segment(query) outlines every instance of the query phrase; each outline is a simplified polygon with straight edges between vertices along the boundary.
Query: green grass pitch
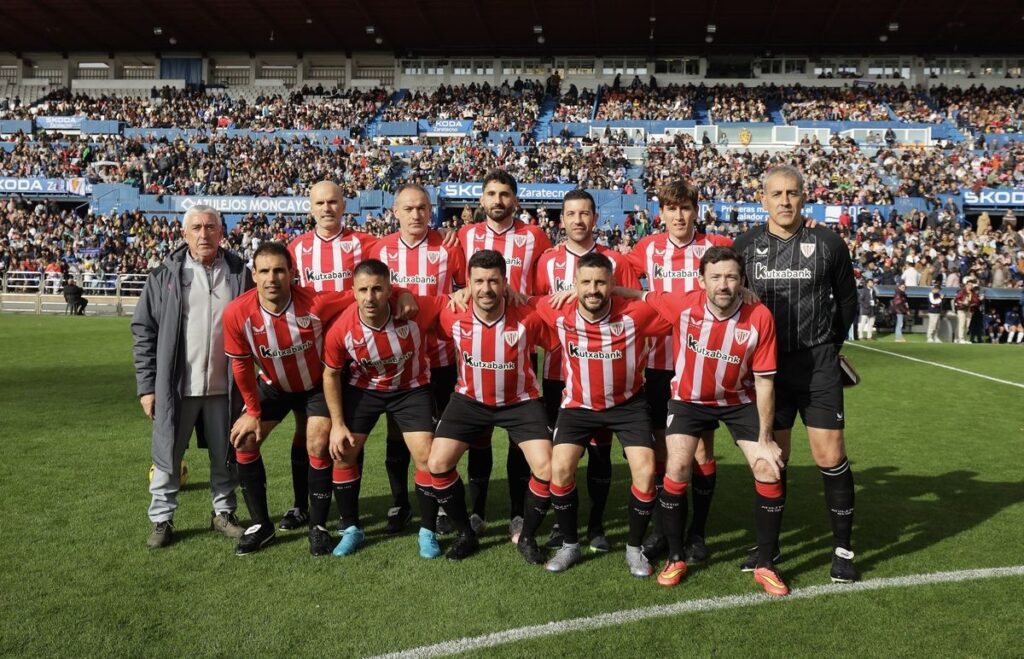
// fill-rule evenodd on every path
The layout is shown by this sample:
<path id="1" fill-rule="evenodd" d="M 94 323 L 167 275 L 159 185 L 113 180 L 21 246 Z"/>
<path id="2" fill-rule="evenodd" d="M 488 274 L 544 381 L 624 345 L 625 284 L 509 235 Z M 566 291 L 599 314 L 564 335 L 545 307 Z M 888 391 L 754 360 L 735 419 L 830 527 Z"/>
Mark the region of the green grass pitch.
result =
<path id="1" fill-rule="evenodd" d="M 15 656 L 365 656 L 552 621 L 686 600 L 759 592 L 752 579 L 735 568 L 752 539 L 751 477 L 724 431 L 718 437 L 719 478 L 709 529 L 712 558 L 673 590 L 629 577 L 624 561 L 626 468 L 619 455 L 607 521 L 615 552 L 588 559 L 565 575 L 552 575 L 524 563 L 506 539 L 505 441 L 496 437 L 489 529 L 481 554 L 461 564 L 419 559 L 414 534 L 385 539 L 381 531 L 388 500 L 380 434 L 369 442 L 362 506 L 369 543 L 359 554 L 346 558 L 310 558 L 304 532 L 279 532 L 277 543 L 254 556 L 235 558 L 232 542 L 207 530 L 209 508 L 207 456 L 193 448 L 186 455 L 192 477 L 181 497 L 175 546 L 156 552 L 146 550 L 150 430 L 135 397 L 128 320 L 123 318 L 0 316 L 0 542 L 0 654 Z M 1024 564 L 1020 550 L 1024 520 L 1024 390 L 850 346 L 846 349 L 865 381 L 847 394 L 848 445 L 857 484 L 856 561 L 864 579 Z M 1023 579 L 1011 578 L 845 594 L 838 585 L 835 596 L 676 616 L 478 650 L 472 656 L 806 656 L 1020 656 Z M 828 582 L 829 536 L 819 474 L 810 461 L 805 435 L 796 433 L 783 538 L 783 572 L 794 589 Z M 929 345 L 913 334 L 908 344 L 896 344 L 884 336 L 872 346 L 1017 382 L 1024 382 L 1024 350 L 1017 346 Z M 277 516 L 291 504 L 288 421 L 263 446 L 269 473 L 271 509 Z"/>

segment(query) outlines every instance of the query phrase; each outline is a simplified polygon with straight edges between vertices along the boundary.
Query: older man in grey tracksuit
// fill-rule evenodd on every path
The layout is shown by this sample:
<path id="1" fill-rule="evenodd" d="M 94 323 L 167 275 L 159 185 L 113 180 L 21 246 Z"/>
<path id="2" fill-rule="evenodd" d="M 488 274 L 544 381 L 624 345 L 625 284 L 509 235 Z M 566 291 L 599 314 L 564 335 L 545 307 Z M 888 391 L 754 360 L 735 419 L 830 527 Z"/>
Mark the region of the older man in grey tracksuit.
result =
<path id="1" fill-rule="evenodd" d="M 223 344 L 222 313 L 229 301 L 251 286 L 251 274 L 237 255 L 218 248 L 224 235 L 223 219 L 214 208 L 196 205 L 189 209 L 181 223 L 186 244 L 173 252 L 150 275 L 132 319 L 137 391 L 143 411 L 153 422 L 152 457 L 155 467 L 150 489 L 152 497 L 149 512 L 153 527 L 146 544 L 151 548 L 167 547 L 174 539 L 173 521 L 180 484 L 180 464 L 194 429 L 208 448 L 211 466 L 210 482 L 213 504 L 210 528 L 235 539 L 244 533 L 236 517 L 236 474 L 227 464 L 229 427 L 243 404 L 234 387 Z"/>

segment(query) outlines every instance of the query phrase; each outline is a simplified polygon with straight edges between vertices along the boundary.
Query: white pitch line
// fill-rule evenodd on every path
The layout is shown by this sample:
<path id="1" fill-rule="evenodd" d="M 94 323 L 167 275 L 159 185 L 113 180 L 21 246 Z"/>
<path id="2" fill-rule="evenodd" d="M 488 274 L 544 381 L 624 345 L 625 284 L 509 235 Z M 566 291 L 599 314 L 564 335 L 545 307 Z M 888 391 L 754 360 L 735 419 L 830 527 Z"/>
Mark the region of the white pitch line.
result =
<path id="1" fill-rule="evenodd" d="M 373 659 L 415 659 L 444 656 L 572 632 L 577 632 L 693 612 L 702 612 L 812 598 L 828 595 L 837 595 L 885 589 L 944 583 L 951 583 L 1012 576 L 1024 576 L 1024 565 L 1018 566 L 943 572 L 877 579 L 842 585 L 819 585 L 796 589 L 786 598 L 775 598 L 763 593 L 700 599 L 650 607 L 626 610 L 517 628 L 480 636 L 469 637 L 382 655 Z"/>
<path id="2" fill-rule="evenodd" d="M 845 345 L 897 357 L 924 364 L 942 368 L 1003 384 L 1017 387 L 1024 388 L 1024 383 L 1020 383 L 1001 379 L 975 372 L 955 367 L 940 363 L 913 357 L 894 352 L 889 351 L 854 343 L 847 342 Z"/>

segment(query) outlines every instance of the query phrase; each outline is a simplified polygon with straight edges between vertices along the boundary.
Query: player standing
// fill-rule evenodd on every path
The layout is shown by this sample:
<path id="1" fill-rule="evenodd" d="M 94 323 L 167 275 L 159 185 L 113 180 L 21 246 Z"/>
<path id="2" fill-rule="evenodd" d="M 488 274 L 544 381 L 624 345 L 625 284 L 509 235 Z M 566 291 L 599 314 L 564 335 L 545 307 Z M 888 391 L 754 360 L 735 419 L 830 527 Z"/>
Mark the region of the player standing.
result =
<path id="1" fill-rule="evenodd" d="M 430 228 L 432 209 L 428 193 L 421 185 L 404 183 L 395 193 L 393 210 L 399 222 L 399 231 L 380 239 L 370 250 L 370 256 L 383 262 L 390 271 L 391 284 L 403 287 L 420 296 L 437 296 L 451 293 L 455 286 L 464 287 L 466 274 L 465 256 L 457 244 L 447 245 L 439 232 Z M 389 414 L 385 464 L 392 494 L 393 502 L 387 514 L 386 534 L 399 533 L 411 517 L 408 484 L 410 453 L 393 417 Z M 430 384 L 436 417 L 441 417 L 456 383 L 455 351 L 452 343 L 435 332 L 426 334 L 425 347 L 429 354 Z"/>
<path id="2" fill-rule="evenodd" d="M 812 456 L 823 477 L 825 501 L 830 514 L 833 539 L 831 577 L 834 582 L 854 582 L 858 576 L 853 564 L 852 531 L 854 508 L 854 481 L 844 442 L 844 403 L 839 361 L 840 348 L 857 313 L 856 290 L 848 247 L 837 233 L 825 227 L 807 227 L 800 213 L 805 199 L 803 175 L 793 166 L 778 166 L 768 170 L 763 179 L 763 205 L 769 216 L 767 223 L 738 236 L 734 248 L 743 257 L 749 285 L 772 313 L 777 327 L 778 365 L 776 380 L 775 440 L 781 448 L 783 460 L 789 461 L 792 430 L 798 412 L 807 429 Z M 740 567 L 747 572 L 757 567 L 757 557 L 752 554 Z M 786 488 L 786 469 L 781 473 L 782 497 Z M 781 555 L 776 552 L 772 562 L 778 563 Z"/>
<path id="3" fill-rule="evenodd" d="M 346 202 L 341 188 L 331 181 L 322 181 L 313 185 L 309 191 L 310 212 L 316 224 L 315 229 L 293 239 L 289 245 L 298 285 L 318 292 L 327 291 L 343 292 L 349 289 L 353 267 L 364 259 L 375 239 L 367 233 L 343 229 L 342 222 Z M 295 414 L 295 431 L 292 442 L 291 459 L 294 505 L 280 520 L 279 527 L 283 530 L 298 529 L 309 522 L 306 476 L 306 416 L 297 410 Z"/>
<path id="4" fill-rule="evenodd" d="M 699 205 L 697 190 L 683 179 L 673 179 L 662 184 L 657 190 L 661 216 L 667 231 L 650 235 L 640 240 L 627 257 L 637 276 L 646 276 L 649 290 L 657 292 L 680 293 L 698 290 L 700 260 L 709 248 L 717 245 L 730 246 L 733 240 L 724 236 L 708 235 L 695 231 Z M 693 497 L 693 516 L 685 536 L 686 561 L 694 563 L 706 561 L 710 557 L 705 543 L 706 526 L 717 478 L 717 466 L 714 457 L 714 430 L 701 433 L 696 449 L 696 460 L 690 482 Z M 652 412 L 652 422 L 656 444 L 656 486 L 660 489 L 667 459 L 665 443 L 668 401 L 671 397 L 671 381 L 675 374 L 671 339 L 655 338 L 652 342 L 645 373 L 645 387 Z M 660 517 L 655 517 L 652 532 L 644 544 L 644 553 L 650 558 L 664 554 L 668 547 L 660 526 Z"/>
<path id="5" fill-rule="evenodd" d="M 772 564 L 784 506 L 780 480 L 781 450 L 773 439 L 774 405 L 773 375 L 776 368 L 775 326 L 768 308 L 759 303 L 744 303 L 741 298 L 743 275 L 740 257 L 729 247 L 710 246 L 699 262 L 699 289 L 690 293 L 616 290 L 621 294 L 643 298 L 662 318 L 674 325 L 673 337 L 674 369 L 667 419 L 667 462 L 663 490 L 659 496 L 659 515 L 670 553 L 657 582 L 668 587 L 678 584 L 687 571 L 683 540 L 687 513 L 686 496 L 699 437 L 724 422 L 746 458 L 755 478 L 754 518 L 759 547 L 753 578 L 769 593 L 780 597 L 790 591 Z"/>
<path id="6" fill-rule="evenodd" d="M 467 262 L 479 250 L 495 250 L 503 255 L 507 265 L 506 278 L 511 290 L 523 295 L 531 295 L 535 265 L 541 254 L 552 247 L 550 241 L 541 229 L 515 218 L 515 212 L 519 206 L 517 181 L 504 170 L 494 170 L 485 175 L 480 203 L 486 215 L 486 222 L 462 226 L 459 232 L 459 239 L 465 251 Z M 493 460 L 489 434 L 482 441 L 471 447 L 468 466 L 472 512 L 482 518 L 485 516 L 486 500 Z M 520 450 L 513 444 L 508 448 L 507 467 L 510 502 L 510 535 L 516 540 L 523 525 L 523 501 L 531 471 Z"/>
<path id="7" fill-rule="evenodd" d="M 577 189 L 569 192 L 563 197 L 561 223 L 566 233 L 566 242 L 542 254 L 537 265 L 534 290 L 535 295 L 544 295 L 574 290 L 577 263 L 585 255 L 595 253 L 606 255 L 613 265 L 615 285 L 639 289 L 639 281 L 624 256 L 613 250 L 597 244 L 594 238 L 594 229 L 599 221 L 594 198 L 584 190 Z M 593 552 L 608 552 L 611 548 L 603 527 L 604 514 L 611 486 L 612 471 L 611 454 L 612 439 L 610 431 L 602 430 L 587 443 L 587 489 L 591 504 L 588 525 L 588 543 Z M 563 376 L 563 354 L 561 349 L 545 353 L 543 372 L 543 399 L 551 425 L 555 423 L 565 387 Z M 560 529 L 556 524 L 548 544 L 553 547 L 561 547 L 563 539 Z"/>
<path id="8" fill-rule="evenodd" d="M 585 446 L 596 431 L 607 429 L 616 433 L 623 447 L 631 471 L 632 483 L 628 514 L 627 563 L 633 576 L 648 577 L 653 571 L 640 545 L 656 502 L 654 483 L 654 443 L 651 431 L 650 412 L 643 390 L 643 367 L 647 354 L 647 337 L 671 334 L 671 327 L 646 305 L 610 295 L 614 287 L 612 262 L 604 255 L 591 253 L 579 258 L 575 279 L 576 301 L 556 309 L 547 301 L 537 302 L 538 313 L 557 333 L 564 352 L 566 384 L 553 437 L 551 497 L 556 519 L 564 536 L 563 545 L 545 565 L 550 572 L 562 572 L 581 560 L 577 526 L 578 496 L 575 486 L 575 473 Z"/>
<path id="9" fill-rule="evenodd" d="M 462 312 L 442 311 L 440 327 L 452 337 L 458 353 L 459 377 L 455 392 L 438 426 L 429 462 L 434 491 L 459 533 L 446 556 L 459 561 L 475 552 L 480 546 L 466 509 L 464 485 L 456 469 L 459 458 L 481 435 L 494 426 L 505 428 L 511 441 L 519 445 L 532 473 L 521 507 L 525 513 L 516 546 L 529 564 L 540 564 L 545 559 L 535 540 L 536 533 L 550 504 L 551 437 L 531 357 L 535 347 L 557 348 L 557 339 L 531 308 L 526 306 L 508 306 L 506 302 L 506 260 L 495 250 L 480 250 L 469 259 L 469 285 L 472 308 Z"/>

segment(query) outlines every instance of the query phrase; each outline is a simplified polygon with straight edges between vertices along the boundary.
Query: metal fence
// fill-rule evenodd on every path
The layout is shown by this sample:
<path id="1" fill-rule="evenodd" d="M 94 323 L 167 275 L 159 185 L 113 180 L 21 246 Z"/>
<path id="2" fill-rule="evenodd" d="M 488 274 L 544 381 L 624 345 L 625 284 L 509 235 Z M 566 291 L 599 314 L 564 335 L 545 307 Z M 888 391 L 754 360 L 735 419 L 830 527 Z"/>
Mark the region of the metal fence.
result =
<path id="1" fill-rule="evenodd" d="M 0 280 L 0 312 L 9 312 L 43 314 L 60 314 L 69 312 L 63 296 L 64 281 L 59 274 L 24 271 L 10 271 L 3 274 Z M 86 315 L 129 315 L 133 312 L 149 274 L 109 273 L 82 273 L 74 277 L 75 283 L 83 289 L 83 296 L 89 301 L 86 311 Z"/>

